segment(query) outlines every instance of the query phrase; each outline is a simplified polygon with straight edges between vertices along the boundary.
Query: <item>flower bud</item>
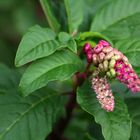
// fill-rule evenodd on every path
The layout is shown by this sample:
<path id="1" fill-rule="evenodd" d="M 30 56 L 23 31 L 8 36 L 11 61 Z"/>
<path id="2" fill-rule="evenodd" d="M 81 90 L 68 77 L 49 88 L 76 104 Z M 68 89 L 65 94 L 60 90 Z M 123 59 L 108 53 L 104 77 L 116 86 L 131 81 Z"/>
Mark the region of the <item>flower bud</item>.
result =
<path id="1" fill-rule="evenodd" d="M 116 62 L 115 59 L 111 59 L 109 63 L 109 68 L 114 68 Z"/>
<path id="2" fill-rule="evenodd" d="M 108 47 L 104 47 L 102 51 L 105 53 L 108 53 L 112 51 L 114 49 L 110 46 L 106 46 Z"/>
<path id="3" fill-rule="evenodd" d="M 112 67 L 110 70 L 111 77 L 115 77 L 116 75 L 116 73 L 114 69 Z"/>
<path id="4" fill-rule="evenodd" d="M 93 54 L 89 52 L 88 54 L 87 52 L 87 60 L 89 63 L 93 61 L 92 60 Z"/>
<path id="5" fill-rule="evenodd" d="M 99 70 L 103 72 L 104 71 L 104 67 L 102 63 L 100 63 L 98 69 L 99 67 Z"/>
<path id="6" fill-rule="evenodd" d="M 114 55 L 114 53 L 112 51 L 110 52 L 105 56 L 105 60 L 107 60 L 111 59 Z"/>
<path id="7" fill-rule="evenodd" d="M 83 49 L 86 54 L 88 52 L 91 51 L 91 47 L 89 43 L 87 43 L 86 45 L 85 43 L 84 49 Z"/>
<path id="8" fill-rule="evenodd" d="M 108 69 L 108 64 L 109 64 L 107 60 L 106 60 L 103 62 L 104 70 L 105 71 L 109 70 Z"/>
<path id="9" fill-rule="evenodd" d="M 93 54 L 92 58 L 93 60 L 94 65 L 97 65 L 98 63 L 98 58 L 97 54 Z"/>
<path id="10" fill-rule="evenodd" d="M 99 52 L 99 62 L 102 62 L 104 59 L 105 55 L 102 51 L 100 54 Z"/>
<path id="11" fill-rule="evenodd" d="M 94 47 L 93 52 L 97 54 L 101 52 L 103 48 L 103 45 L 99 44 Z"/>
<path id="12" fill-rule="evenodd" d="M 104 46 L 105 47 L 110 45 L 107 41 L 101 40 L 100 39 L 99 44 L 100 44 Z"/>

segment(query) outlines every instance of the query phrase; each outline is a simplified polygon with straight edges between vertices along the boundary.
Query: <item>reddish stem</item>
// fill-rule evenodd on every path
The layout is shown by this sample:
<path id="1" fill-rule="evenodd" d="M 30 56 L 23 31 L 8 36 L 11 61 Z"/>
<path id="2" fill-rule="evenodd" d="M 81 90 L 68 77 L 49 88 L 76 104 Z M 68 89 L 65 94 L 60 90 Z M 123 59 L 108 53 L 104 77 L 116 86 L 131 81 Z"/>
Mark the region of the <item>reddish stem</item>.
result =
<path id="1" fill-rule="evenodd" d="M 82 75 L 84 75 L 82 74 L 86 75 L 88 74 L 88 70 L 90 67 L 90 63 L 88 63 L 85 69 L 84 73 L 80 74 L 82 73 L 78 73 L 74 75 L 74 84 L 72 94 L 71 92 L 70 97 L 68 103 L 67 103 L 65 108 L 66 112 L 66 116 L 61 118 L 60 119 L 56 125 L 56 126 L 52 132 L 46 140 L 64 140 L 63 135 L 63 134 L 69 123 L 72 117 L 72 115 L 73 111 L 76 106 L 76 91 L 78 87 L 82 85 L 85 80 L 85 77 L 84 79 Z"/>

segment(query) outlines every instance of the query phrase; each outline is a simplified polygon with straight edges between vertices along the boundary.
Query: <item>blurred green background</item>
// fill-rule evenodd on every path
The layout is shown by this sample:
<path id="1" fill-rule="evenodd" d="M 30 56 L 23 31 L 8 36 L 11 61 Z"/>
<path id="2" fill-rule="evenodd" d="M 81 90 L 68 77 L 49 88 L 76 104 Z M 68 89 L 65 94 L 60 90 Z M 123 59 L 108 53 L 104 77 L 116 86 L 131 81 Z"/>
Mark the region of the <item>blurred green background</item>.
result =
<path id="1" fill-rule="evenodd" d="M 40 5 L 39 1 L 35 0 L 0 0 L 0 63 L 4 63 L 6 64 L 10 67 L 14 67 L 14 59 L 16 51 L 22 36 L 26 32 L 28 28 L 36 24 L 39 24 L 44 27 L 47 24 L 46 21 L 45 17 L 41 8 Z"/>

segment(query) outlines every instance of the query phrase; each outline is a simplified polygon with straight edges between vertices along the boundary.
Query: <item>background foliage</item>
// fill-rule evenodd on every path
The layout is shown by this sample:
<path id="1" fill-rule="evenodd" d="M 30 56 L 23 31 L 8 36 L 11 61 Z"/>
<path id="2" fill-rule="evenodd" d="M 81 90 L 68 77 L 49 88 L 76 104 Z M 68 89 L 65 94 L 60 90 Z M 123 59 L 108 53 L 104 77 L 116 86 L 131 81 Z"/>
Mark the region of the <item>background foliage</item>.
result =
<path id="1" fill-rule="evenodd" d="M 79 47 L 89 40 L 98 40 L 103 38 L 109 41 L 115 47 L 125 54 L 129 59 L 137 73 L 140 74 L 140 63 L 139 59 L 140 51 L 140 1 L 138 0 L 82 0 L 40 0 L 40 2 L 35 0 L 1 0 L 0 3 L 0 85 L 0 140 L 38 140 L 51 139 L 49 134 L 54 131 L 60 119 L 67 116 L 66 106 L 68 101 L 71 96 L 71 91 L 73 87 L 73 80 L 72 75 L 78 71 L 82 72 L 85 68 L 85 60 L 83 55 L 75 55 L 83 49 Z M 117 82 L 110 81 L 115 96 L 116 104 L 115 112 L 108 113 L 101 109 L 91 88 L 88 79 L 83 85 L 78 87 L 77 94 L 77 104 L 73 112 L 73 115 L 63 133 L 60 139 L 77 140 L 77 135 L 80 140 L 140 140 L 140 109 L 139 105 L 140 99 L 140 92 L 134 95 L 123 85 Z M 75 35 L 78 31 L 78 36 L 74 37 L 71 35 Z M 88 32 L 85 34 L 79 35 L 83 32 Z M 93 34 L 90 32 L 97 32 Z"/>

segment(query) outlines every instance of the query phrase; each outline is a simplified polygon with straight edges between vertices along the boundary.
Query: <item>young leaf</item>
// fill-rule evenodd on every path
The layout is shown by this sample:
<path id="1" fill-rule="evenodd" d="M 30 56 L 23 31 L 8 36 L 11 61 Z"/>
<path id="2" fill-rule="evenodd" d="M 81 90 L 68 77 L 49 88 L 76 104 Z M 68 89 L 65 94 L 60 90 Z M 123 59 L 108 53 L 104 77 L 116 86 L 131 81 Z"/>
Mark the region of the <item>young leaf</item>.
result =
<path id="1" fill-rule="evenodd" d="M 49 0 L 40 0 L 40 3 L 42 7 L 46 17 L 51 28 L 56 32 L 58 32 L 60 28 L 60 24 L 59 23 L 54 15 L 50 5 Z"/>
<path id="2" fill-rule="evenodd" d="M 82 4 L 83 4 L 82 0 L 64 0 L 67 14 L 68 18 L 68 24 L 70 33 L 77 32 L 78 28 L 81 24 L 83 20 L 83 13 Z"/>
<path id="3" fill-rule="evenodd" d="M 0 65 L 0 74 L 4 77 L 6 82 L 4 82 L 0 82 L 0 140 L 44 140 L 47 135 L 51 132 L 53 124 L 60 115 L 59 111 L 61 113 L 64 105 L 64 99 L 61 97 L 55 92 L 47 88 L 36 93 L 26 98 L 22 98 L 18 93 L 17 90 L 18 86 L 17 81 L 19 81 L 18 74 L 13 71 L 2 65 Z M 1 87 L 3 89 L 4 86 L 5 90 L 4 95 L 1 91 Z M 6 83 L 9 80 L 8 84 Z"/>
<path id="4" fill-rule="evenodd" d="M 35 26 L 31 28 L 30 28 L 28 32 L 24 35 L 19 45 L 19 47 L 16 56 L 15 60 L 15 64 L 16 66 L 20 66 L 37 59 L 43 57 L 47 56 L 53 53 L 56 49 L 60 47 L 57 42 L 57 41 L 54 40 L 56 36 L 54 32 L 50 29 L 41 28 L 40 26 Z"/>
<path id="5" fill-rule="evenodd" d="M 96 98 L 96 95 L 91 88 L 90 82 L 89 84 L 87 81 L 87 83 L 82 86 L 84 87 L 79 88 L 78 91 L 77 96 L 77 100 L 80 105 L 83 109 L 84 110 L 95 117 L 95 121 L 100 124 L 102 128 L 102 132 L 106 140 L 129 140 L 130 135 L 131 131 L 131 121 L 128 113 L 127 108 L 123 101 L 122 101 L 117 95 L 115 99 L 116 101 L 115 108 L 114 112 L 105 112 L 101 107 L 98 102 Z"/>
<path id="6" fill-rule="evenodd" d="M 124 38 L 125 35 L 125 38 L 129 36 L 130 29 L 129 22 L 127 22 L 127 19 L 131 18 L 137 14 L 139 13 L 140 15 L 140 4 L 139 0 L 134 0 L 130 2 L 130 0 L 118 0 L 114 1 L 111 1 L 105 4 L 97 13 L 91 25 L 91 31 L 96 31 L 101 32 L 106 35 L 113 38 L 114 39 L 115 34 L 117 34 L 117 38 Z M 129 26 L 129 29 L 124 26 L 124 23 L 126 23 L 125 25 Z M 119 27 L 115 25 L 118 25 L 119 22 Z M 113 28 L 114 25 L 116 28 Z M 123 33 L 122 31 L 123 29 Z M 114 32 L 114 36 L 113 34 Z"/>
<path id="7" fill-rule="evenodd" d="M 135 39 L 130 38 L 128 39 L 122 40 L 117 42 L 115 45 L 116 48 L 122 52 L 128 57 L 130 62 L 133 66 L 140 67 L 140 61 L 137 60 L 139 60 L 140 52 L 140 39 L 134 38 Z"/>
<path id="8" fill-rule="evenodd" d="M 64 46 L 65 46 L 75 53 L 77 53 L 77 46 L 76 42 L 73 37 L 69 35 L 69 34 L 64 32 L 60 32 L 58 36 L 59 40 L 63 45 Z"/>
<path id="9" fill-rule="evenodd" d="M 44 86 L 50 81 L 58 80 L 62 81 L 72 76 L 72 74 L 82 69 L 83 67 L 81 60 L 76 55 L 69 51 L 58 51 L 52 55 L 45 58 L 43 58 L 35 62 L 31 65 L 28 67 L 23 76 L 20 83 L 20 88 L 22 92 L 23 96 L 27 96 L 30 93 Z"/>

